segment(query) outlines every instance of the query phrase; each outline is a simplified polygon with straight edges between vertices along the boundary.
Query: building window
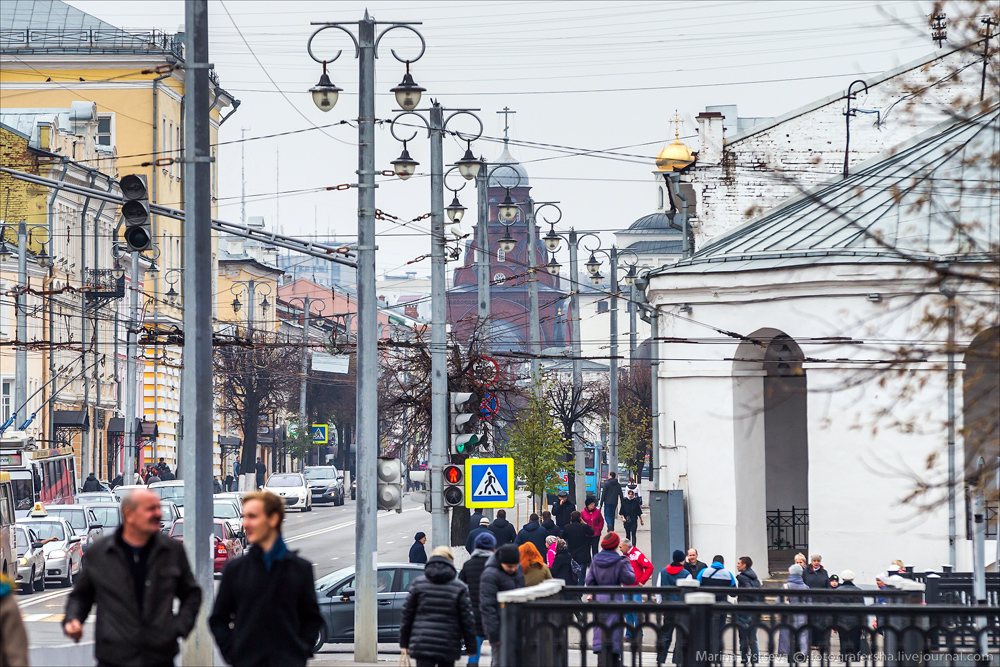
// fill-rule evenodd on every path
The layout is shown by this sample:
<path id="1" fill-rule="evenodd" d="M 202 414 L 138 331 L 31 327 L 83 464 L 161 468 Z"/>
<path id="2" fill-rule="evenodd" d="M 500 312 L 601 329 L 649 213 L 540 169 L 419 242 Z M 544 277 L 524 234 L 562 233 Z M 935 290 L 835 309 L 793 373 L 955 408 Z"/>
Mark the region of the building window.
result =
<path id="1" fill-rule="evenodd" d="M 505 282 L 506 278 L 504 273 L 499 272 L 494 275 L 493 279 L 493 283 L 497 285 L 501 285 Z"/>
<path id="2" fill-rule="evenodd" d="M 608 312 L 609 308 L 608 301 L 602 300 L 597 302 L 597 312 L 600 313 Z"/>
<path id="3" fill-rule="evenodd" d="M 0 385 L 0 422 L 5 423 L 10 417 L 12 408 L 11 404 L 12 394 L 12 381 L 4 379 Z"/>
<path id="4" fill-rule="evenodd" d="M 657 206 L 659 210 L 664 208 L 664 191 L 662 186 L 658 188 L 658 202 Z"/>
<path id="5" fill-rule="evenodd" d="M 109 114 L 108 116 L 99 116 L 98 119 L 97 144 L 103 146 L 112 146 L 112 118 Z"/>
<path id="6" fill-rule="evenodd" d="M 505 261 L 505 250 L 502 248 L 498 248 L 497 253 L 497 262 L 500 263 L 504 263 Z"/>

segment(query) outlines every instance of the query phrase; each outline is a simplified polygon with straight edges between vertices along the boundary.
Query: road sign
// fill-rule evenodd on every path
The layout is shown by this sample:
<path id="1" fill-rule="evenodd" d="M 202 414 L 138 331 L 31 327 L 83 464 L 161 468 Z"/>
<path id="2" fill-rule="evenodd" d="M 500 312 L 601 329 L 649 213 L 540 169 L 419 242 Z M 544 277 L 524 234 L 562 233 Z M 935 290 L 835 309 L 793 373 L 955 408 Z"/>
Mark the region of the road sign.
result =
<path id="1" fill-rule="evenodd" d="M 515 503 L 514 494 L 513 458 L 500 458 L 474 459 L 470 458 L 465 461 L 466 506 L 472 508 L 506 508 L 513 507 Z"/>
<path id="2" fill-rule="evenodd" d="M 495 394 L 491 393 L 486 393 L 480 404 L 480 412 L 482 419 L 490 419 L 495 416 L 498 409 L 498 400 Z"/>
<path id="3" fill-rule="evenodd" d="M 312 424 L 312 444 L 317 445 L 324 444 L 328 444 L 328 424 Z"/>

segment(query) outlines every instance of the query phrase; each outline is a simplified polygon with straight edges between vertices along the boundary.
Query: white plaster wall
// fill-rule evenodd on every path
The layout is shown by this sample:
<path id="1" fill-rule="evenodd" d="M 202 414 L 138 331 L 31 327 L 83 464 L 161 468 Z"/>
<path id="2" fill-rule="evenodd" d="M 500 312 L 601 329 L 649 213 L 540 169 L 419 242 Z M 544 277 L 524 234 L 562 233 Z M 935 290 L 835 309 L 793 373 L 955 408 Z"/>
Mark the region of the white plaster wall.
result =
<path id="1" fill-rule="evenodd" d="M 663 488 L 683 488 L 688 493 L 691 543 L 703 553 L 719 551 L 729 560 L 747 552 L 758 561 L 756 540 L 765 541 L 763 465 L 752 466 L 763 446 L 762 421 L 735 408 L 745 396 L 762 390 L 749 384 L 760 380 L 733 375 L 737 346 L 724 331 L 745 336 L 765 327 L 781 330 L 799 341 L 806 358 L 817 360 L 805 363 L 808 387 L 810 550 L 821 553 L 832 572 L 851 567 L 868 583 L 896 557 L 921 569 L 938 568 L 948 560 L 947 508 L 943 503 L 924 510 L 902 502 L 914 490 L 915 476 L 940 482 L 945 460 L 946 389 L 943 359 L 910 365 L 898 378 L 867 362 L 887 358 L 895 348 L 879 341 L 926 340 L 921 324 L 925 309 L 938 312 L 945 304 L 937 293 L 914 299 L 913 294 L 924 292 L 925 278 L 918 267 L 829 265 L 730 274 L 671 274 L 654 277 L 650 297 L 660 310 L 663 336 L 698 340 L 702 343 L 661 343 L 660 377 L 661 442 L 663 446 Z M 964 505 L 958 493 L 958 568 L 971 569 L 971 546 L 964 538 Z M 679 304 L 692 304 L 693 312 L 677 318 Z M 846 336 L 853 341 L 824 343 L 815 339 Z M 925 467 L 930 454 L 938 454 L 930 472 Z M 868 294 L 882 294 L 881 302 L 868 301 Z M 960 391 L 956 409 L 961 417 Z M 956 460 L 963 461 L 960 445 Z"/>

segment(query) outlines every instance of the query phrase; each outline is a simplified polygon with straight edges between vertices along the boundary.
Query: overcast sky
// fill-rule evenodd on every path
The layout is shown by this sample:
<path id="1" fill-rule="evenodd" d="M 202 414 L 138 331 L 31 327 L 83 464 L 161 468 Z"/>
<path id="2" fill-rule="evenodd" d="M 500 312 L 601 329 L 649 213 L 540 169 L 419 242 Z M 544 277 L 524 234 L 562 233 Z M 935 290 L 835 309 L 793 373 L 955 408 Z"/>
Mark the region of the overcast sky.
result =
<path id="1" fill-rule="evenodd" d="M 511 139 L 531 146 L 512 146 L 511 153 L 526 166 L 535 200 L 561 201 L 564 229 L 620 230 L 654 209 L 653 156 L 674 136 L 668 121 L 676 109 L 683 120 L 680 136 L 697 151 L 694 118 L 706 105 L 737 104 L 740 116 L 774 116 L 845 88 L 854 78 L 874 74 L 926 55 L 934 49 L 925 26 L 930 2 L 763 2 L 468 2 L 240 1 L 210 2 L 211 57 L 223 86 L 243 103 L 222 129 L 220 141 L 305 129 L 297 134 L 222 147 L 220 165 L 220 217 L 240 222 L 241 150 L 245 149 L 247 216 L 262 215 L 269 229 L 352 242 L 357 232 L 357 190 L 316 191 L 327 186 L 357 182 L 357 131 L 353 125 L 314 128 L 357 118 L 358 68 L 348 36 L 331 29 L 315 41 L 317 52 L 345 51 L 330 67 L 331 80 L 344 89 L 337 106 L 327 114 L 317 110 L 306 90 L 317 82 L 322 68 L 305 51 L 313 21 L 358 21 L 366 8 L 380 21 L 420 21 L 428 51 L 411 69 L 414 79 L 447 108 L 479 108 L 485 136 L 473 145 L 476 155 L 498 156 L 504 123 L 496 111 L 511 107 Z M 120 27 L 176 31 L 183 22 L 183 3 L 70 0 L 73 5 Z M 405 268 L 407 262 L 430 251 L 427 220 L 406 227 L 378 221 L 378 272 L 429 271 L 429 259 Z M 383 40 L 377 67 L 377 118 L 391 119 L 395 101 L 388 91 L 401 80 L 405 67 L 390 55 L 392 47 L 403 57 L 417 52 L 417 39 L 398 29 Z M 406 221 L 429 211 L 429 179 L 415 177 L 405 182 L 383 177 L 376 197 L 377 207 Z M 386 125 L 376 132 L 377 165 L 386 170 L 401 148 Z M 408 145 L 421 173 L 429 164 L 429 144 L 424 133 Z M 445 142 L 446 163 L 460 158 L 464 147 L 453 139 Z M 474 211 L 475 191 L 471 184 L 460 194 L 464 204 Z M 456 119 L 453 129 L 472 129 L 474 122 Z M 586 151 L 616 149 L 617 155 L 584 155 Z"/>

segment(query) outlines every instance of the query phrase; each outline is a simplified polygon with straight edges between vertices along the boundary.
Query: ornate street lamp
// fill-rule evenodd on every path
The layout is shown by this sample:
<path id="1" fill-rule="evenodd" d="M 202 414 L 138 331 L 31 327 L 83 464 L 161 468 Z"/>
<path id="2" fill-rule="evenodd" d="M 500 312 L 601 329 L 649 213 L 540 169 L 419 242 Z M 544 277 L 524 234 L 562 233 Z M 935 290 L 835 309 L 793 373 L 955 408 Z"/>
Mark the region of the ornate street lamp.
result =
<path id="1" fill-rule="evenodd" d="M 545 266 L 549 274 L 555 276 L 559 274 L 561 266 L 556 259 L 555 255 L 551 253 L 549 263 Z"/>
<path id="2" fill-rule="evenodd" d="M 406 112 L 413 111 L 419 103 L 422 94 L 426 89 L 416 84 L 412 76 L 409 71 L 409 61 L 406 61 L 406 71 L 400 84 L 390 90 L 395 94 L 396 103 Z"/>
<path id="3" fill-rule="evenodd" d="M 327 62 L 323 60 L 323 72 L 318 83 L 313 87 L 309 89 L 314 103 L 321 111 L 328 112 L 335 106 L 338 100 L 341 89 L 331 82 L 326 69 Z"/>
<path id="4" fill-rule="evenodd" d="M 456 225 L 461 222 L 467 209 L 459 201 L 456 194 L 453 198 L 453 200 L 445 210 L 450 221 Z"/>
<path id="5" fill-rule="evenodd" d="M 598 276 L 600 271 L 601 264 L 597 259 L 594 253 L 592 252 L 589 259 L 585 264 L 586 269 L 591 276 Z M 600 281 L 593 284 L 600 285 Z"/>
<path id="6" fill-rule="evenodd" d="M 471 142 L 469 142 L 465 153 L 461 159 L 457 161 L 454 166 L 458 167 L 460 175 L 466 180 L 471 180 L 475 179 L 483 162 L 475 157 L 471 150 Z"/>
<path id="7" fill-rule="evenodd" d="M 391 162 L 395 174 L 402 180 L 408 180 L 415 172 L 416 167 L 420 163 L 412 159 L 406 147 L 406 141 L 404 141 L 402 151 L 399 157 Z"/>
<path id="8" fill-rule="evenodd" d="M 512 200 L 509 188 L 506 192 L 504 201 L 500 203 L 498 209 L 499 217 L 505 222 L 512 222 L 516 218 L 518 211 L 517 203 Z"/>
<path id="9" fill-rule="evenodd" d="M 561 237 L 554 231 L 554 224 L 550 224 L 550 229 L 543 239 L 545 246 L 550 252 L 554 253 L 558 251 L 561 241 Z"/>

